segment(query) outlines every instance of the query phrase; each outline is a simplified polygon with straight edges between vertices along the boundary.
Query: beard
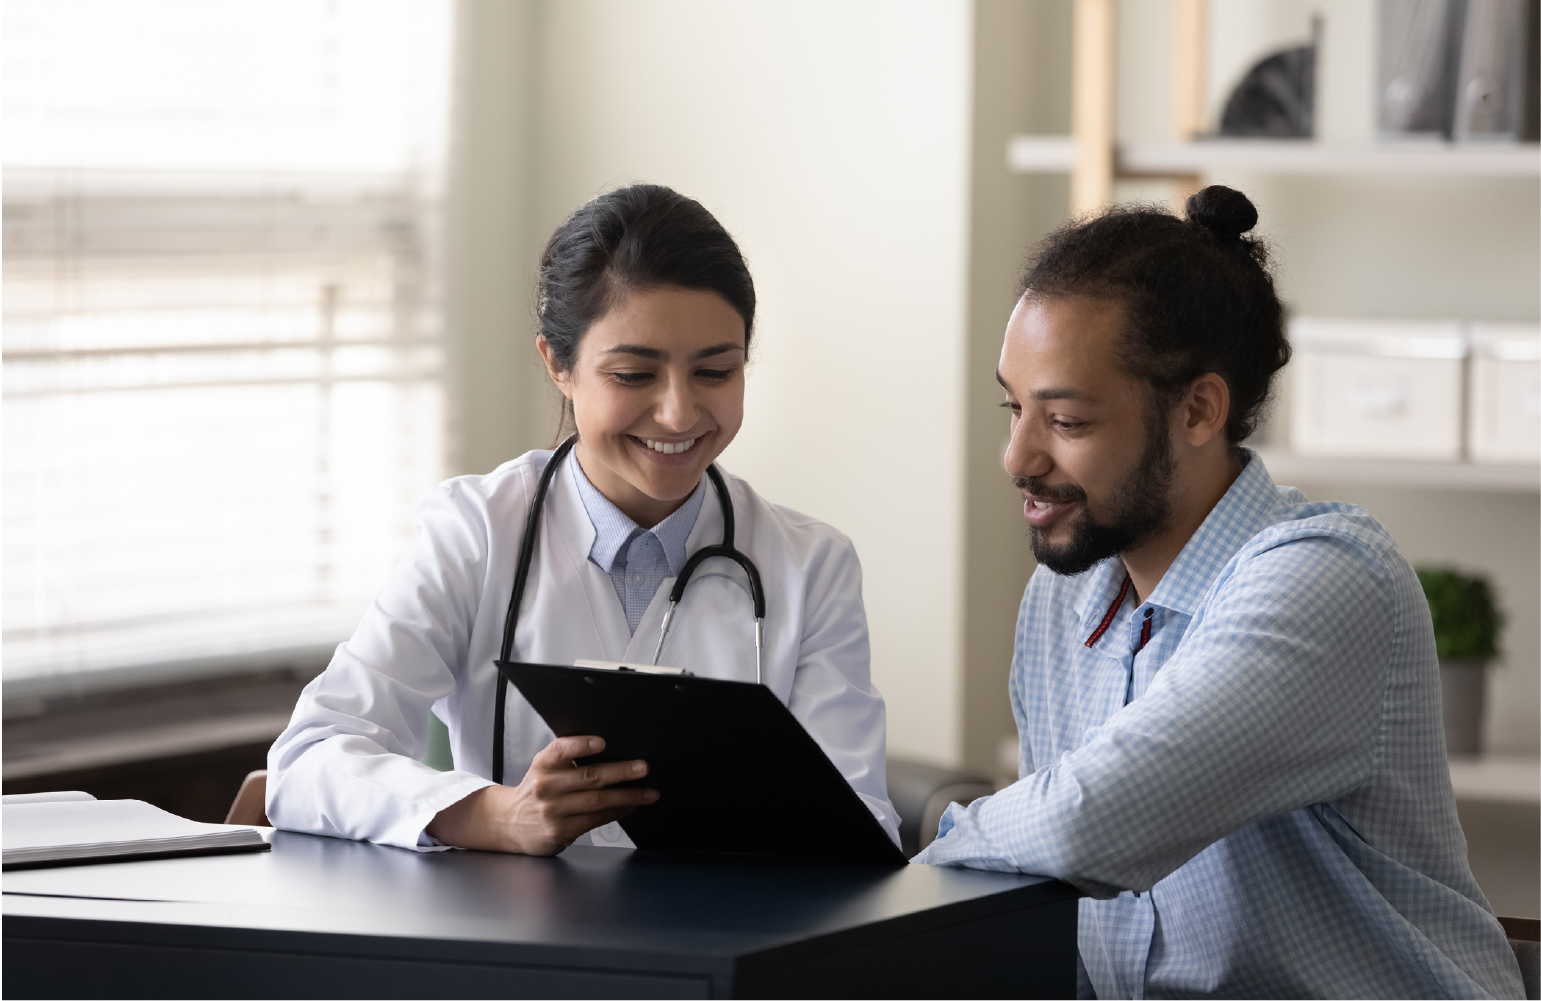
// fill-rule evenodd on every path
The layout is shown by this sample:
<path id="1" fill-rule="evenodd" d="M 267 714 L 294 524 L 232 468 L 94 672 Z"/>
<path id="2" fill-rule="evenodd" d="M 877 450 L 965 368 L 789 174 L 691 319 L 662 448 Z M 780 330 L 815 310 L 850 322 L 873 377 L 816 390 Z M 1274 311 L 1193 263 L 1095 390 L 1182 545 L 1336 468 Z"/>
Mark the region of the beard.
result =
<path id="1" fill-rule="evenodd" d="M 1067 576 L 1080 574 L 1108 558 L 1136 547 L 1166 528 L 1170 514 L 1169 490 L 1175 465 L 1164 414 L 1153 414 L 1146 422 L 1146 443 L 1139 463 L 1116 488 L 1108 501 L 1112 512 L 1102 521 L 1090 514 L 1084 490 L 1075 486 L 1050 487 L 1039 477 L 1014 477 L 1014 485 L 1046 500 L 1082 503 L 1082 507 L 1072 518 L 1069 541 L 1057 544 L 1049 542 L 1044 531 L 1032 526 L 1028 529 L 1035 560 L 1056 574 Z"/>

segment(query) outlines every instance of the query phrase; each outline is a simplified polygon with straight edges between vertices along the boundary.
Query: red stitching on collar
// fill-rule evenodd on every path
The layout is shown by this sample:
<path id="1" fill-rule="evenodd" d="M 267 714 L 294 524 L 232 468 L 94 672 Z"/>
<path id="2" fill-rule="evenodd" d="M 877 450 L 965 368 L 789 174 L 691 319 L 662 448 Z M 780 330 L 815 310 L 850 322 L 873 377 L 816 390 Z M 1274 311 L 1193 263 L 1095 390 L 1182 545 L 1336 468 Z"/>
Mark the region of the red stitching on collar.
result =
<path id="1" fill-rule="evenodd" d="M 1104 634 L 1110 626 L 1117 612 L 1124 600 L 1130 587 L 1131 578 L 1126 576 L 1118 594 L 1108 609 L 1106 614 L 1097 628 L 1085 642 L 1086 648 L 1091 648 Z"/>

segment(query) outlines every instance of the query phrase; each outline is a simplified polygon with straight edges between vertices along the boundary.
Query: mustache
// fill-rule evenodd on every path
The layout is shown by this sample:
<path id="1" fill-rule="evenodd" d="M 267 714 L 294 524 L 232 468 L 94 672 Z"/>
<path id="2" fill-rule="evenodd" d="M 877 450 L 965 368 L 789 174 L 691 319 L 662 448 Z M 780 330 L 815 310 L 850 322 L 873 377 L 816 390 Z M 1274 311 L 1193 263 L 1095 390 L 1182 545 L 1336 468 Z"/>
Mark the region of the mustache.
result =
<path id="1" fill-rule="evenodd" d="M 1082 502 L 1087 499 L 1084 489 L 1071 485 L 1051 486 L 1040 477 L 1030 476 L 1014 476 L 1011 481 L 1017 489 L 1029 493 L 1042 500 L 1056 503 Z"/>

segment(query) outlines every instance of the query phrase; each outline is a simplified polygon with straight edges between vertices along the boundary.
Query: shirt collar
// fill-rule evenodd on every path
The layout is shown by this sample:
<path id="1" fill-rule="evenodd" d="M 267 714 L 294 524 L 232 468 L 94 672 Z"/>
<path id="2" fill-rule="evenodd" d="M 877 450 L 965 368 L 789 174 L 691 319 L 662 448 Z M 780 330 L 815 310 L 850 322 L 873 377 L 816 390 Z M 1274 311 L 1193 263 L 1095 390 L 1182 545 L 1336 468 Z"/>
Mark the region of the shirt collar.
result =
<path id="1" fill-rule="evenodd" d="M 1086 572 L 1086 581 L 1078 592 L 1072 606 L 1078 618 L 1084 622 L 1090 618 L 1100 620 L 1106 613 L 1110 603 L 1119 591 L 1127 573 L 1121 558 L 1115 555 L 1095 565 Z"/>
<path id="2" fill-rule="evenodd" d="M 1273 522 L 1272 510 L 1278 502 L 1278 489 L 1257 453 L 1248 447 L 1248 461 L 1238 477 L 1195 532 L 1145 602 L 1192 616 L 1205 592 L 1234 554 L 1260 530 Z M 1082 623 L 1102 619 L 1128 574 L 1120 557 L 1111 557 L 1087 571 L 1089 577 L 1071 606 Z"/>
<path id="3" fill-rule="evenodd" d="M 619 553 L 637 533 L 644 531 L 592 485 L 574 455 L 570 455 L 568 461 L 573 481 L 595 531 L 595 538 L 589 553 L 590 560 L 607 572 L 611 572 Z M 686 543 L 695 524 L 704 499 L 705 476 L 682 505 L 650 530 L 660 542 L 672 573 L 677 576 L 686 561 Z"/>
<path id="4" fill-rule="evenodd" d="M 1248 461 L 1235 481 L 1188 541 L 1147 600 L 1153 604 L 1192 616 L 1199 602 L 1232 557 L 1261 530 L 1276 520 L 1272 512 L 1279 501 L 1279 490 L 1256 452 L 1248 448 Z"/>

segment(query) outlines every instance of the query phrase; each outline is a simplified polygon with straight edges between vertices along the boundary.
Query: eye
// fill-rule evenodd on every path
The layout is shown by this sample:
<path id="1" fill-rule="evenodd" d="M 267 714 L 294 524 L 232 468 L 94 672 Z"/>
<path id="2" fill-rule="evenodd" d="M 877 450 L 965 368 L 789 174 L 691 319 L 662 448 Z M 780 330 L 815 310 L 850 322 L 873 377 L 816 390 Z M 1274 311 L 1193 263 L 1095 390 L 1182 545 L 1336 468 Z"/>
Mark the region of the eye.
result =
<path id="1" fill-rule="evenodd" d="M 701 369 L 696 371 L 696 376 L 713 381 L 723 381 L 731 377 L 734 371 L 731 369 Z"/>
<path id="2" fill-rule="evenodd" d="M 1061 431 L 1070 432 L 1077 430 L 1084 426 L 1084 422 L 1071 421 L 1063 418 L 1051 418 L 1050 423 L 1056 429 Z"/>
<path id="3" fill-rule="evenodd" d="M 624 385 L 642 385 L 649 381 L 653 378 L 653 374 L 648 372 L 611 372 L 610 376 L 618 382 Z"/>
<path id="4" fill-rule="evenodd" d="M 1013 415 L 1020 415 L 1021 411 L 1021 407 L 1019 403 L 1008 399 L 997 406 L 1011 411 Z"/>

